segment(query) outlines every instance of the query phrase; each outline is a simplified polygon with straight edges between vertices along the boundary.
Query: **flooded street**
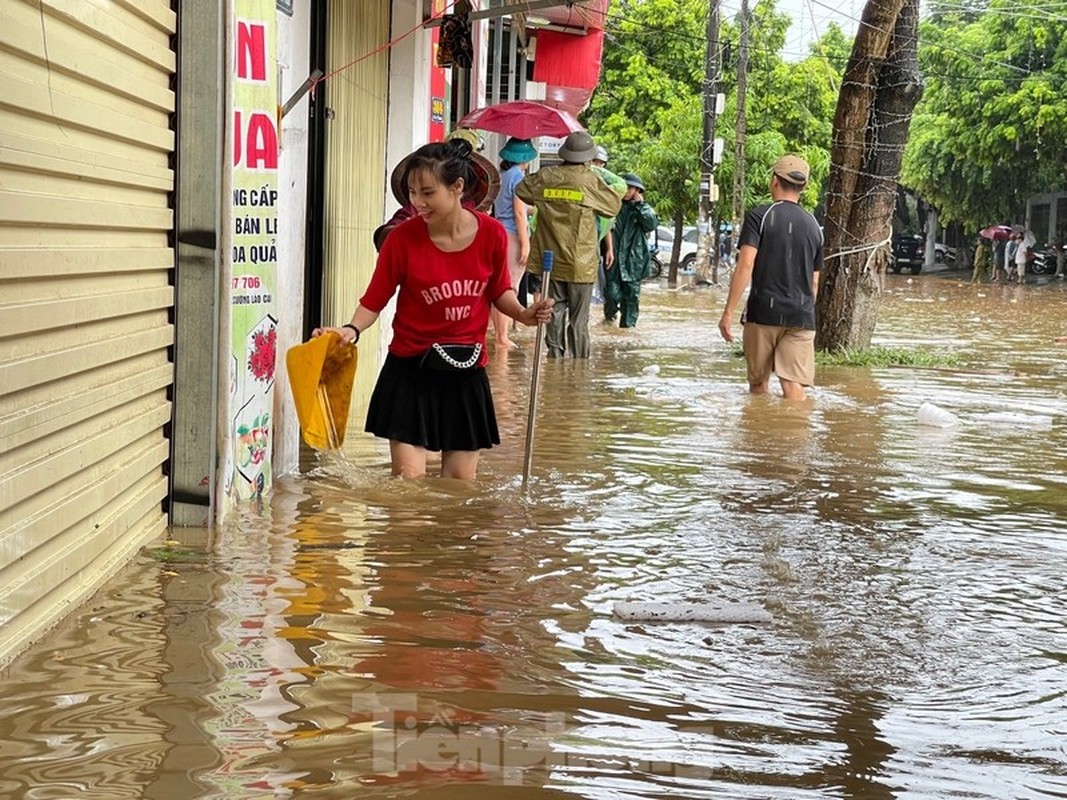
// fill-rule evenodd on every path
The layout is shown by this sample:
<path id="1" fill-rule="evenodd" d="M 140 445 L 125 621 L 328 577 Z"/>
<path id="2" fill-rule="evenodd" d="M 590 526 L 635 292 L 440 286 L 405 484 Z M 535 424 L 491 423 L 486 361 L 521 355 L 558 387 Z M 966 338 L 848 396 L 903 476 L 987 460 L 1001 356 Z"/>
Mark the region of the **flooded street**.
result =
<path id="1" fill-rule="evenodd" d="M 478 484 L 389 479 L 387 447 L 363 434 L 350 436 L 345 459 L 311 460 L 305 474 L 280 480 L 268 508 L 236 516 L 212 534 L 175 530 L 180 546 L 150 549 L 44 641 L 5 670 L 0 697 L 0 798 L 434 798 L 790 798 L 1067 798 L 1067 344 L 1067 292 L 1061 280 L 1038 286 L 979 287 L 931 274 L 891 278 L 875 342 L 953 352 L 962 363 L 950 368 L 819 368 L 818 385 L 804 405 L 747 395 L 743 361 L 717 334 L 724 292 L 646 288 L 638 329 L 593 328 L 593 360 L 545 363 L 533 477 L 526 492 L 520 485 L 533 331 L 518 333 L 522 348 L 489 364 L 504 445 L 485 455 Z M 765 626 L 622 622 L 611 615 L 614 601 L 753 602 L 775 615 Z M 926 400 L 954 412 L 962 422 L 950 430 L 918 426 L 917 409 Z"/>

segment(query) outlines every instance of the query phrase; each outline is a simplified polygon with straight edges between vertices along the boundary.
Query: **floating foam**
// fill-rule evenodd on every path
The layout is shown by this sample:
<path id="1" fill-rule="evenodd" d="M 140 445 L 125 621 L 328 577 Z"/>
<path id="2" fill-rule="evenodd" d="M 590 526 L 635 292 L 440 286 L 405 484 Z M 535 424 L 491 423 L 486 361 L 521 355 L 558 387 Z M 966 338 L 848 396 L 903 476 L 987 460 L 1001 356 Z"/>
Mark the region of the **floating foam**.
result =
<path id="1" fill-rule="evenodd" d="M 760 606 L 753 604 L 687 603 L 625 602 L 615 602 L 613 611 L 616 616 L 623 620 L 671 622 L 676 621 L 693 621 L 725 624 L 740 623 L 767 623 L 773 620 L 772 615 Z"/>
<path id="2" fill-rule="evenodd" d="M 1053 425 L 1053 417 L 1037 415 L 1031 415 L 1007 412 L 996 412 L 982 416 L 983 421 L 1017 427 L 1029 427 L 1041 429 L 1051 429 Z"/>

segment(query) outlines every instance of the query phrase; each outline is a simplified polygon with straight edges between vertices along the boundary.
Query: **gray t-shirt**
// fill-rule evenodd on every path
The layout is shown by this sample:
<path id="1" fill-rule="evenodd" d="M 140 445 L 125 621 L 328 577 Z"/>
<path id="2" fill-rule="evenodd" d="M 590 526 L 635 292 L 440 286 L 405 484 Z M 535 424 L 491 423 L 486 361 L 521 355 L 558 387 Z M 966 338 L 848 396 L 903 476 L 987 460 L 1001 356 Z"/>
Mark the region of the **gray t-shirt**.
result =
<path id="1" fill-rule="evenodd" d="M 823 235 L 815 218 L 795 202 L 779 201 L 772 204 L 757 207 L 746 214 L 739 240 L 739 248 L 748 245 L 757 249 L 746 313 L 746 321 L 767 325 L 815 329 L 813 273 L 821 269 L 823 257 Z"/>

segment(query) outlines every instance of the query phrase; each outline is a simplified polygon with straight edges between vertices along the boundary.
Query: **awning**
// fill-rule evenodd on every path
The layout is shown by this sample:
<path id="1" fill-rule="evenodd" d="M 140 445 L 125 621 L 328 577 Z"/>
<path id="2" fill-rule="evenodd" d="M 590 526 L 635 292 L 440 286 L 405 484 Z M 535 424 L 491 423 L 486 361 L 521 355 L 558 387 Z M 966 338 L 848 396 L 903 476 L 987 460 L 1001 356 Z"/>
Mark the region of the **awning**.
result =
<path id="1" fill-rule="evenodd" d="M 534 62 L 533 79 L 546 85 L 545 102 L 577 115 L 586 107 L 599 81 L 605 31 L 601 29 L 589 29 L 583 36 L 542 29 L 537 32 L 536 56 Z"/>

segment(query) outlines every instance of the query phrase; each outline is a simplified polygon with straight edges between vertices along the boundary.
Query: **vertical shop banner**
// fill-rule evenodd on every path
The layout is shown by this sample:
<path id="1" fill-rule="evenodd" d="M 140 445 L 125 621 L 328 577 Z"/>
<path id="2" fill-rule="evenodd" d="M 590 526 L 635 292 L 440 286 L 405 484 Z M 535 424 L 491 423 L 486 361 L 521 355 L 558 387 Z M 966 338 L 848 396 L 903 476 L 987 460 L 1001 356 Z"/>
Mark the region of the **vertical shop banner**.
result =
<path id="1" fill-rule="evenodd" d="M 275 289 L 277 284 L 279 116 L 278 111 L 275 0 L 234 0 L 232 100 L 232 176 L 229 203 L 230 234 L 229 295 L 231 309 L 229 435 L 226 491 L 234 501 L 256 499 L 271 486 L 271 468 L 273 395 L 277 348 L 277 320 Z"/>
<path id="2" fill-rule="evenodd" d="M 444 141 L 446 133 L 448 81 L 445 68 L 437 66 L 441 27 L 437 26 L 431 29 L 432 55 L 430 62 L 430 85 L 431 103 L 428 141 L 433 142 Z M 435 16 L 443 14 L 447 7 L 446 0 L 432 0 L 431 7 L 431 13 Z"/>

